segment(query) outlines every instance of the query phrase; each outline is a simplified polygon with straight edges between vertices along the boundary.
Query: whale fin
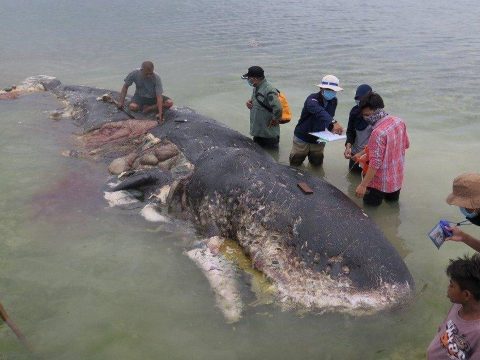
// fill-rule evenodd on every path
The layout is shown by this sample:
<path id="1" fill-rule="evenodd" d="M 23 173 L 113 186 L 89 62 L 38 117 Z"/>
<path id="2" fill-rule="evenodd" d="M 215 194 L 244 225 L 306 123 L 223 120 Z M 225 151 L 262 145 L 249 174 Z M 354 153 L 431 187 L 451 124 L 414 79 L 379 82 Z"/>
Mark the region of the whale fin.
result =
<path id="1" fill-rule="evenodd" d="M 136 189 L 147 186 L 151 186 L 170 182 L 172 178 L 169 172 L 164 171 L 160 169 L 156 169 L 152 170 L 139 172 L 129 177 L 113 187 L 111 191 L 115 191 L 132 189 Z"/>
<path id="2" fill-rule="evenodd" d="M 277 291 L 276 287 L 266 278 L 264 274 L 253 267 L 251 259 L 247 256 L 242 248 L 237 241 L 231 240 L 225 240 L 220 249 L 221 253 L 225 256 L 226 259 L 236 265 L 238 269 L 244 272 L 249 277 L 250 289 L 255 296 L 255 300 L 249 303 L 249 306 L 255 307 L 258 306 L 272 304 L 274 301 Z"/>
<path id="3" fill-rule="evenodd" d="M 218 237 L 214 237 L 204 241 L 201 247 L 187 251 L 186 254 L 202 271 L 214 292 L 217 306 L 220 309 L 228 323 L 234 323 L 240 320 L 243 309 L 243 304 L 241 300 L 240 289 L 237 279 L 236 273 L 236 269 L 231 262 L 226 259 L 219 251 L 220 247 L 224 240 Z"/>
<path id="4" fill-rule="evenodd" d="M 250 260 L 245 254 L 240 246 L 236 241 L 222 238 L 217 235 L 202 241 L 200 247 L 187 251 L 186 254 L 201 269 L 208 280 L 215 294 L 217 307 L 221 310 L 228 323 L 236 322 L 240 320 L 244 305 L 241 300 L 240 292 L 236 274 L 240 271 L 248 275 L 250 279 L 250 289 L 255 295 L 255 300 L 248 305 L 253 307 L 263 305 L 272 304 L 277 294 L 277 288 L 259 271 L 254 269 Z"/>

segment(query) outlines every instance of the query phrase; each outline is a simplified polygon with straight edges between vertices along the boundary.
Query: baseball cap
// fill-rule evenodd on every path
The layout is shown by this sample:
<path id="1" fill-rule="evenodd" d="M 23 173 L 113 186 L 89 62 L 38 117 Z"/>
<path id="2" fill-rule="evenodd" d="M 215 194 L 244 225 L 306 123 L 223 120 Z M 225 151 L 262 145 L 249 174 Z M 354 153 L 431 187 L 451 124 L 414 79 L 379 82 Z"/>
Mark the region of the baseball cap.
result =
<path id="1" fill-rule="evenodd" d="M 358 100 L 373 90 L 372 89 L 368 84 L 362 84 L 357 87 L 355 95 L 354 100 Z"/>

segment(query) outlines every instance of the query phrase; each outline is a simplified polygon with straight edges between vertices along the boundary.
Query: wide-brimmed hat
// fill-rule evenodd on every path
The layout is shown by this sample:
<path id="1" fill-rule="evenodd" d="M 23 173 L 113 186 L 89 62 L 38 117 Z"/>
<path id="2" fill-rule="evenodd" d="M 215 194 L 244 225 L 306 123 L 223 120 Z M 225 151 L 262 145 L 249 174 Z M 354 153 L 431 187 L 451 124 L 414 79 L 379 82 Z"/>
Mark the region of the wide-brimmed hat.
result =
<path id="1" fill-rule="evenodd" d="M 322 79 L 321 83 L 316 85 L 317 86 L 321 88 L 328 89 L 330 89 L 337 92 L 342 90 L 344 89 L 339 86 L 339 80 L 336 76 L 332 75 L 327 75 L 322 78 Z"/>
<path id="2" fill-rule="evenodd" d="M 448 196 L 446 200 L 448 204 L 466 208 L 469 209 L 476 209 L 480 208 L 480 174 L 476 173 L 465 173 L 455 178 L 453 182 L 453 188 L 452 193 Z"/>
<path id="3" fill-rule="evenodd" d="M 248 77 L 263 78 L 264 76 L 264 70 L 259 66 L 252 66 L 248 68 L 248 72 L 241 76 L 242 79 L 247 79 Z"/>

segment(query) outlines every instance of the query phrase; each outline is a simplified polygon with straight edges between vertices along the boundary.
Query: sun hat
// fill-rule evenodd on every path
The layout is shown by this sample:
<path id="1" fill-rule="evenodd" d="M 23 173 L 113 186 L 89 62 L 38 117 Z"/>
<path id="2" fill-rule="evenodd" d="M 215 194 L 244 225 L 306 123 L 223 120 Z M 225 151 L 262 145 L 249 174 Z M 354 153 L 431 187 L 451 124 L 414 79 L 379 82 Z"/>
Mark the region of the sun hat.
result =
<path id="1" fill-rule="evenodd" d="M 368 84 L 362 84 L 357 87 L 355 95 L 354 100 L 358 100 L 373 90 L 372 89 Z"/>
<path id="2" fill-rule="evenodd" d="M 263 78 L 264 76 L 264 70 L 259 66 L 250 66 L 252 67 L 248 68 L 248 72 L 241 76 L 242 79 L 247 79 L 248 77 Z"/>
<path id="3" fill-rule="evenodd" d="M 336 76 L 332 75 L 327 75 L 322 78 L 322 79 L 320 84 L 316 85 L 317 87 L 326 89 L 330 89 L 337 92 L 342 90 L 344 89 L 339 86 L 339 80 Z"/>
<path id="4" fill-rule="evenodd" d="M 448 204 L 466 208 L 469 209 L 476 209 L 480 208 L 480 174 L 476 173 L 465 173 L 455 178 L 453 182 L 453 190 L 451 194 L 447 197 L 446 201 Z"/>

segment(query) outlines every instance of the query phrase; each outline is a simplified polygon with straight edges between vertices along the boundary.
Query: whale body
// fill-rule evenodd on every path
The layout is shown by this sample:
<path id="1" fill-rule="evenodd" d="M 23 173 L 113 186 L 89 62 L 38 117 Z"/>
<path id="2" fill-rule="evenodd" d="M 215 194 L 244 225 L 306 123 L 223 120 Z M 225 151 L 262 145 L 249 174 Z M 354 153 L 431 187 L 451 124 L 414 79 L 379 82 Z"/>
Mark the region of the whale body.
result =
<path id="1" fill-rule="evenodd" d="M 157 201 L 159 208 L 167 206 L 173 213 L 187 213 L 199 232 L 207 238 L 224 238 L 236 241 L 251 262 L 251 266 L 262 273 L 275 288 L 275 301 L 286 308 L 298 308 L 321 311 L 337 311 L 355 314 L 368 314 L 404 304 L 411 298 L 414 288 L 414 281 L 403 260 L 379 228 L 364 211 L 333 185 L 303 170 L 279 164 L 250 139 L 215 120 L 204 116 L 188 108 L 175 108 L 165 112 L 164 123 L 147 130 L 153 137 L 176 148 L 181 157 L 181 169 L 170 164 L 166 167 L 143 165 L 130 171 L 112 186 L 110 191 L 135 191 L 144 193 L 142 200 L 150 206 Z M 98 100 L 107 90 L 81 86 L 65 86 L 55 79 L 40 79 L 42 86 L 63 101 L 75 123 L 87 134 L 111 123 L 122 124 L 128 117 L 113 105 Z M 208 249 L 208 259 L 222 252 L 210 250 L 207 243 L 193 246 L 195 262 L 199 261 L 198 247 Z M 312 188 L 313 194 L 304 194 L 298 186 L 298 182 L 305 182 Z M 121 151 L 103 153 L 102 161 L 112 161 Z M 131 139 L 129 151 L 140 145 Z M 209 279 L 214 288 L 214 281 Z"/>

